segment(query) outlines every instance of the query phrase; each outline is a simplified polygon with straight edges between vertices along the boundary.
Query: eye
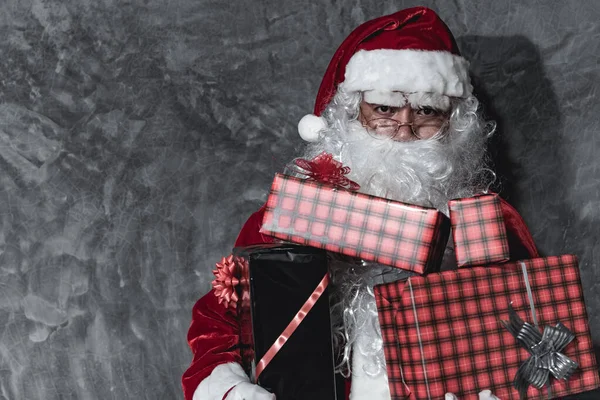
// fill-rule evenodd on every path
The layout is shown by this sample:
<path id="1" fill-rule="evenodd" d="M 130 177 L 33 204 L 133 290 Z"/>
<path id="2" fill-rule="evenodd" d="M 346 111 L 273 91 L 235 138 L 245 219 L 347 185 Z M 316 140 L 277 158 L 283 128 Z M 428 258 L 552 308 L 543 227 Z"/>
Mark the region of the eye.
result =
<path id="1" fill-rule="evenodd" d="M 425 106 L 421 106 L 415 110 L 415 115 L 420 117 L 431 118 L 446 118 L 450 115 L 449 114 L 445 112 L 432 107 Z"/>
<path id="2" fill-rule="evenodd" d="M 373 109 L 377 114 L 389 116 L 393 115 L 398 111 L 397 107 L 393 107 L 384 105 L 377 105 L 373 107 Z"/>
<path id="3" fill-rule="evenodd" d="M 442 115 L 442 112 L 435 109 L 431 107 L 425 106 L 421 106 L 415 111 L 417 111 L 417 115 L 431 117 L 437 117 Z"/>

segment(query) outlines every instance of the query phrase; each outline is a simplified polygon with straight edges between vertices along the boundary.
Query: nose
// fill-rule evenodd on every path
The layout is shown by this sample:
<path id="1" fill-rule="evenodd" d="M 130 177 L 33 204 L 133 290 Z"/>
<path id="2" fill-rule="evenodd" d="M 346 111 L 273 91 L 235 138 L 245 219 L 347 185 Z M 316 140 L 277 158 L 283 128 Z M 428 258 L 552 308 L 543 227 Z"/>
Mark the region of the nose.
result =
<path id="1" fill-rule="evenodd" d="M 394 138 L 395 141 L 400 141 L 405 142 L 418 140 L 418 139 L 413 132 L 412 122 L 413 124 L 413 114 L 410 105 L 406 105 L 396 112 L 396 113 L 393 117 L 399 124 L 398 130 Z"/>

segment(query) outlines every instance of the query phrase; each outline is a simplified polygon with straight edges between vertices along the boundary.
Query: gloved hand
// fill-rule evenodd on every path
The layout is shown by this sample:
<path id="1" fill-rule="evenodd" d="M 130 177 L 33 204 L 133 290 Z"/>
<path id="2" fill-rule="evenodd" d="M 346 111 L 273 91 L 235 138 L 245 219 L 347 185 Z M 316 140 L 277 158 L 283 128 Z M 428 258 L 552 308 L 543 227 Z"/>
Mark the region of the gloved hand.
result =
<path id="1" fill-rule="evenodd" d="M 225 400 L 276 400 L 276 396 L 264 389 L 257 385 L 246 382 L 240 382 L 229 392 Z"/>
<path id="2" fill-rule="evenodd" d="M 479 393 L 479 400 L 500 400 L 499 398 L 492 394 L 493 393 L 489 390 L 485 390 Z M 458 400 L 458 399 L 454 394 L 450 393 L 446 393 L 445 398 L 445 400 Z"/>
<path id="3" fill-rule="evenodd" d="M 239 364 L 232 362 L 219 365 L 213 370 L 209 376 L 202 381 L 196 389 L 193 396 L 193 400 L 276 400 L 275 395 L 256 385 L 250 383 L 247 375 Z"/>

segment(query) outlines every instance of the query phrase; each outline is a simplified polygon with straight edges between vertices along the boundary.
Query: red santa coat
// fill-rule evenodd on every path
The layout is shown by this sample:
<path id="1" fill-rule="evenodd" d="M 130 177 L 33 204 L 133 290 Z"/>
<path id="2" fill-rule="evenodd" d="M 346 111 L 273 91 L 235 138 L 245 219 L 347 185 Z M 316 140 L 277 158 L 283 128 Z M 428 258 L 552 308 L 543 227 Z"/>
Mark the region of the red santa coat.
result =
<path id="1" fill-rule="evenodd" d="M 221 364 L 233 362 L 240 363 L 241 359 L 239 351 L 240 339 L 238 333 L 239 329 L 234 310 L 219 304 L 213 289 L 197 301 L 192 310 L 192 321 L 186 338 L 193 353 L 192 363 L 182 376 L 182 383 L 185 400 L 192 400 L 193 394 L 200 382 L 209 376 L 215 367 Z M 523 220 L 516 210 L 506 202 L 502 200 L 502 208 L 507 229 L 512 260 L 538 257 L 538 253 L 533 240 Z M 260 210 L 252 214 L 241 230 L 234 246 L 238 247 L 275 242 L 273 238 L 259 232 L 264 213 L 264 205 Z"/>

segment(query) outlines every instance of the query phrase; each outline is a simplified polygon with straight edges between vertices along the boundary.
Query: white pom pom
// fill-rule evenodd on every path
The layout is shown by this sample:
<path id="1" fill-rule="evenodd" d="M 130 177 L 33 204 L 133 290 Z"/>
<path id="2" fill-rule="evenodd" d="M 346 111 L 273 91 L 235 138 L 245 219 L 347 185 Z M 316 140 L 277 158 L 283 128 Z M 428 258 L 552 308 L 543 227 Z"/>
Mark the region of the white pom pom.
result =
<path id="1" fill-rule="evenodd" d="M 319 117 L 313 114 L 308 114 L 301 119 L 298 124 L 298 130 L 300 135 L 302 139 L 309 142 L 313 142 L 318 140 L 319 136 L 319 131 L 327 127 L 325 119 L 323 117 Z"/>

